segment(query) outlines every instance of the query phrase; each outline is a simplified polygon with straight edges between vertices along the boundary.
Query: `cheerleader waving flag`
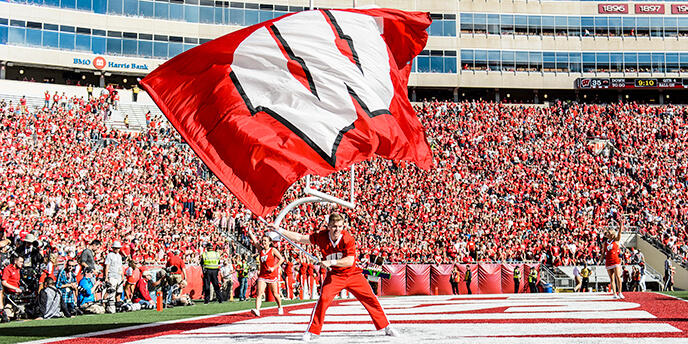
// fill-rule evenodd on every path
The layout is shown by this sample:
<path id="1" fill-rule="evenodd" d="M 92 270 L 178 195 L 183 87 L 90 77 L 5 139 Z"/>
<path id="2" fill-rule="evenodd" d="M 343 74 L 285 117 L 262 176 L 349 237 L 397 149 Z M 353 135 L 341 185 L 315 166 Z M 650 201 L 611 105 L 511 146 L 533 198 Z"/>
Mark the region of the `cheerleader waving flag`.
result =
<path id="1" fill-rule="evenodd" d="M 344 169 L 375 154 L 388 159 L 412 161 L 425 170 L 432 166 L 432 157 L 424 132 L 407 97 L 407 82 L 412 60 L 425 46 L 427 38 L 426 28 L 432 23 L 429 14 L 388 9 L 343 9 L 306 11 L 290 14 L 231 33 L 183 53 L 163 64 L 140 82 L 182 137 L 232 193 L 257 215 L 263 216 L 271 212 L 280 202 L 284 193 L 295 181 L 308 174 L 326 175 Z"/>

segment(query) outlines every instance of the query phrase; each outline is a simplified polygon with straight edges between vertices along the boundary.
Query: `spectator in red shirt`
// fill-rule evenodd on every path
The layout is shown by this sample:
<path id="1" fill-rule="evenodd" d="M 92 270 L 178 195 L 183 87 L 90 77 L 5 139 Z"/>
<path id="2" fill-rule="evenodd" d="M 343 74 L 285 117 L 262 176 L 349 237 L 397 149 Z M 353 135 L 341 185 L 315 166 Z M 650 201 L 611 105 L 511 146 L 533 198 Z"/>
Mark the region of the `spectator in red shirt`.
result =
<path id="1" fill-rule="evenodd" d="M 152 278 L 152 274 L 148 269 L 142 273 L 142 277 L 138 281 L 135 286 L 132 301 L 140 304 L 145 308 L 151 308 L 152 306 L 151 302 L 152 298 L 149 291 L 148 286 L 149 280 L 150 282 Z"/>
<path id="2" fill-rule="evenodd" d="M 171 281 L 170 285 L 178 284 L 182 281 L 187 279 L 186 272 L 186 267 L 184 261 L 176 255 L 180 252 L 176 249 L 175 252 L 169 251 L 167 253 L 168 259 L 166 265 L 167 268 L 171 267 L 175 267 L 176 271 L 170 273 L 169 277 Z"/>

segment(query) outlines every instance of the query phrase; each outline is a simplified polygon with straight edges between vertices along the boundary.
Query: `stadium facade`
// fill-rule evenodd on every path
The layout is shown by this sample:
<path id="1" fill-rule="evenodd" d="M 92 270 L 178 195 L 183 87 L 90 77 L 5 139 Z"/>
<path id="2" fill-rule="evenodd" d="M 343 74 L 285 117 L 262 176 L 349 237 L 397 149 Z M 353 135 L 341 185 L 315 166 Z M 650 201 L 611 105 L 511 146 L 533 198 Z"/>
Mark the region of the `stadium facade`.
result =
<path id="1" fill-rule="evenodd" d="M 632 100 L 653 103 L 683 103 L 688 85 L 688 2 L 626 1 L 580 1 L 468 0 L 446 1 L 405 0 L 361 1 L 357 5 L 369 5 L 430 12 L 434 21 L 428 30 L 430 37 L 426 49 L 416 59 L 408 91 L 413 101 L 434 97 L 445 99 L 476 99 L 540 103 L 556 99 L 575 99 L 586 102 Z M 0 0 L 0 78 L 100 85 L 111 83 L 131 87 L 137 77 L 144 76 L 166 60 L 184 51 L 230 32 L 288 13 L 308 9 L 309 1 L 280 1 L 252 2 L 201 0 L 30 0 L 14 1 Z M 353 6 L 351 1 L 315 1 L 315 8 L 342 8 Z"/>

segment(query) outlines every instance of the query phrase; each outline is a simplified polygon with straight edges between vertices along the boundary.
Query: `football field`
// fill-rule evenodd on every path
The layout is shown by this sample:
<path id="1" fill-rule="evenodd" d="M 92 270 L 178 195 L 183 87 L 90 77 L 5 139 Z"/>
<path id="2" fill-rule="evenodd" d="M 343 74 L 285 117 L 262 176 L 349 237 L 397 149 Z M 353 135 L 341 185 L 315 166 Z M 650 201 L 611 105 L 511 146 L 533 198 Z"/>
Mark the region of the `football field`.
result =
<path id="1" fill-rule="evenodd" d="M 593 293 L 581 294 L 564 293 L 560 294 L 525 294 L 391 297 L 380 299 L 388 316 L 402 337 L 387 338 L 382 331 L 376 331 L 362 305 L 351 299 L 337 300 L 328 311 L 323 332 L 316 342 L 321 343 L 404 343 L 408 344 L 427 343 L 530 343 L 543 340 L 571 343 L 688 343 L 688 303 L 670 296 L 654 293 L 627 293 L 625 300 L 613 300 L 610 294 Z M 222 343 L 293 343 L 299 341 L 308 324 L 313 303 L 286 306 L 284 315 L 278 317 L 276 309 L 264 309 L 262 317 L 256 318 L 247 311 L 148 325 L 142 327 L 113 330 L 76 337 L 40 341 L 34 343 L 89 343 L 194 344 L 203 342 Z"/>

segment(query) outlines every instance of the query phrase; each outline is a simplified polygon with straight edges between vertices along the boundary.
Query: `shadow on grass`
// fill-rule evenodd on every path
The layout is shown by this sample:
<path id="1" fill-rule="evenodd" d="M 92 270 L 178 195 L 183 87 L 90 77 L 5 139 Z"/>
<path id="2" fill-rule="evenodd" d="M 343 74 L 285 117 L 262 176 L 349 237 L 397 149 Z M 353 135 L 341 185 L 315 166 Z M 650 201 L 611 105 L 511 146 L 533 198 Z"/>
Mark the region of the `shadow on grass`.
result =
<path id="1" fill-rule="evenodd" d="M 0 333 L 2 333 L 2 337 L 27 337 L 50 338 L 69 336 L 92 332 L 101 331 L 111 329 L 133 326 L 140 326 L 145 323 L 136 322 L 113 324 L 101 324 L 51 325 L 36 327 L 32 327 L 22 326 L 23 322 L 14 326 L 10 325 L 3 326 Z"/>

